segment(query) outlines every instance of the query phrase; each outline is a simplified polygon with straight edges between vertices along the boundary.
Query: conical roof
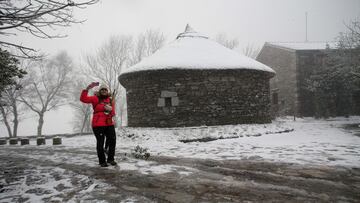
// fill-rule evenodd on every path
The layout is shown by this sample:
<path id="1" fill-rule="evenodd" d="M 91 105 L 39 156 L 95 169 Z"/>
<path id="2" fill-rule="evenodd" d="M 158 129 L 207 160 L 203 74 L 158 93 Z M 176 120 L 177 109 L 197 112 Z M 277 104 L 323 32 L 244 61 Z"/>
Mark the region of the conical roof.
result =
<path id="1" fill-rule="evenodd" d="M 276 73 L 271 68 L 257 61 L 225 47 L 212 40 L 208 39 L 208 37 L 197 32 L 187 24 L 185 31 L 177 36 L 176 40 L 160 49 L 150 56 L 145 58 L 137 64 L 123 71 L 121 75 L 123 74 L 141 71 L 146 71 L 166 69 L 222 69 L 250 69 Z"/>

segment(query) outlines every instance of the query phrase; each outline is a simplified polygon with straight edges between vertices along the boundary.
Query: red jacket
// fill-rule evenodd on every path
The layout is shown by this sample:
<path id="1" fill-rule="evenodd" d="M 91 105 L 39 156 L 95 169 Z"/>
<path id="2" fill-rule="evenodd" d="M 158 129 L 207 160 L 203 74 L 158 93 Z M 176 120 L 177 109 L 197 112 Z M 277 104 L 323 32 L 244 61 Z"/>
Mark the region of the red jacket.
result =
<path id="1" fill-rule="evenodd" d="M 114 124 L 114 122 L 112 118 L 115 114 L 115 109 L 114 102 L 111 101 L 110 97 L 105 98 L 100 101 L 99 100 L 98 96 L 88 96 L 88 92 L 87 90 L 83 90 L 80 97 L 80 101 L 84 103 L 91 103 L 93 107 L 94 112 L 93 113 L 92 123 L 92 127 L 109 126 L 115 125 Z M 105 114 L 105 105 L 112 103 L 111 105 L 112 107 L 112 111 L 107 114 Z"/>

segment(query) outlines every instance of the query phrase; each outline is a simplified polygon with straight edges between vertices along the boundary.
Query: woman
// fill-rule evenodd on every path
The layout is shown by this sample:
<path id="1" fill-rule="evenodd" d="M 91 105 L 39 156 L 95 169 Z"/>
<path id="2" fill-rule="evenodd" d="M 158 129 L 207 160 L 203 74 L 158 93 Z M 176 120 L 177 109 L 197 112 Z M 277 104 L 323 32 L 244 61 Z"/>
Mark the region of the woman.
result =
<path id="1" fill-rule="evenodd" d="M 84 103 L 91 103 L 93 107 L 93 112 L 92 125 L 93 131 L 97 141 L 97 152 L 99 163 L 101 167 L 107 167 L 108 163 L 112 165 L 118 165 L 114 160 L 116 141 L 116 137 L 113 116 L 115 116 L 115 110 L 114 103 L 108 88 L 104 85 L 101 85 L 98 92 L 93 96 L 88 96 L 88 91 L 94 87 L 99 85 L 98 81 L 93 83 L 89 84 L 87 88 L 83 90 L 80 97 L 80 101 Z M 104 149 L 104 144 L 105 136 L 109 149 L 108 153 L 107 162 L 106 159 Z"/>

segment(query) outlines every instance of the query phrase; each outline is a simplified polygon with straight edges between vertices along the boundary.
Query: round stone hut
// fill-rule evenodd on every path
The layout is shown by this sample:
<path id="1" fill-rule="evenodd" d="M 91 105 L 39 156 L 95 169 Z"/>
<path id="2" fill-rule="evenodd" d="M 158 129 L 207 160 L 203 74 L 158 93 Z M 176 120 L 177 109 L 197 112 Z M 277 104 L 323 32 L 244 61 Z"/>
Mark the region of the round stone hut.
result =
<path id="1" fill-rule="evenodd" d="M 128 127 L 168 127 L 201 126 L 254 123 L 271 123 L 270 108 L 269 81 L 276 73 L 267 66 L 223 46 L 194 31 L 191 27 L 187 26 L 184 32 L 179 34 L 174 41 L 138 63 L 122 72 L 118 78 L 120 83 L 126 88 L 128 116 Z"/>

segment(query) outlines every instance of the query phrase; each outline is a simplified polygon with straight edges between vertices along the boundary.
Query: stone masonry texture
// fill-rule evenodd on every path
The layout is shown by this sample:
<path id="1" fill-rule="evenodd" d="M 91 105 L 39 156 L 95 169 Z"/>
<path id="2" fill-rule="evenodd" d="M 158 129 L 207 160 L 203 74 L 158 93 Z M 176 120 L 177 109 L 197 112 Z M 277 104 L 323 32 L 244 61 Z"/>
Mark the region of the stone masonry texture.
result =
<path id="1" fill-rule="evenodd" d="M 134 72 L 121 75 L 119 78 L 120 83 L 125 87 L 127 92 L 128 118 L 128 126 L 133 127 L 179 127 L 188 126 L 240 124 L 249 123 L 271 123 L 270 108 L 269 81 L 273 74 L 266 72 L 254 70 L 239 69 L 215 70 L 196 70 L 174 69 L 165 69 L 163 70 Z"/>

